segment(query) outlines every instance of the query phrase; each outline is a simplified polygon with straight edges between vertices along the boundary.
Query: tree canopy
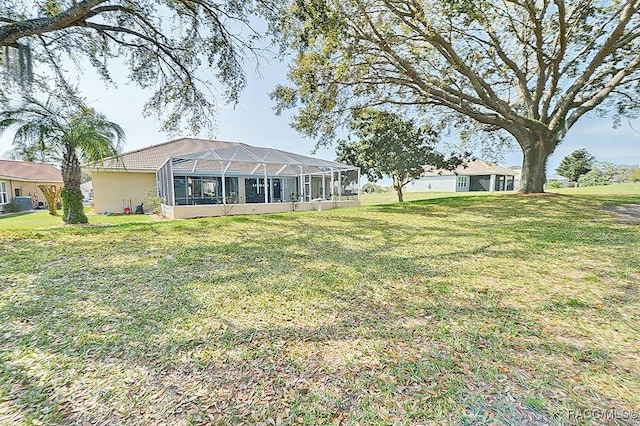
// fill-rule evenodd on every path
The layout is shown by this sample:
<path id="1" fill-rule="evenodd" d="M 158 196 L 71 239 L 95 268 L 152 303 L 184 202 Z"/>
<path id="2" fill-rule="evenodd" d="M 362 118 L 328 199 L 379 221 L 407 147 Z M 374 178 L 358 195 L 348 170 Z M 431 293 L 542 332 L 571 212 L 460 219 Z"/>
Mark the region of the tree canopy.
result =
<path id="1" fill-rule="evenodd" d="M 457 128 L 462 135 L 479 130 L 518 142 L 524 155 L 521 191 L 528 193 L 543 192 L 547 159 L 573 125 L 588 112 L 613 114 L 617 116 L 637 116 L 640 104 L 640 0 L 583 0 L 579 1 L 487 0 L 320 0 L 312 2 L 292 1 L 284 28 L 289 46 L 298 53 L 289 74 L 292 86 L 279 86 L 272 94 L 278 103 L 278 109 L 300 106 L 292 126 L 324 143 L 335 138 L 335 129 L 343 124 L 351 109 L 384 105 L 411 109 L 431 117 L 438 116 L 446 125 Z"/>
<path id="2" fill-rule="evenodd" d="M 558 174 L 567 178 L 571 181 L 576 182 L 578 181 L 579 177 L 591 171 L 594 165 L 595 157 L 587 152 L 586 149 L 580 149 L 573 152 L 569 155 L 563 158 L 560 164 L 556 170 Z"/>
<path id="3" fill-rule="evenodd" d="M 199 0 L 49 0 L 36 2 L 24 0 L 0 0 L 0 57 L 5 75 L 10 74 L 22 82 L 46 84 L 50 81 L 72 93 L 74 89 L 74 82 L 70 81 L 67 64 L 80 65 L 87 60 L 104 81 L 112 82 L 112 66 L 115 59 L 125 63 L 129 71 L 128 80 L 151 92 L 144 113 L 157 115 L 162 121 L 164 131 L 177 131 L 181 125 L 187 125 L 193 133 L 198 133 L 203 127 L 213 123 L 215 107 L 214 83 L 221 82 L 225 102 L 236 102 L 246 82 L 243 62 L 250 55 L 259 56 L 260 50 L 255 42 L 262 36 L 250 26 L 250 18 L 256 11 L 268 16 L 272 11 L 265 1 Z M 8 88 L 17 85 L 5 79 L 4 90 L 0 88 L 0 98 L 6 97 Z"/>
<path id="4" fill-rule="evenodd" d="M 435 146 L 438 141 L 438 135 L 433 129 L 416 126 L 415 121 L 405 119 L 400 115 L 384 111 L 369 109 L 355 112 L 349 126 L 357 140 L 345 139 L 339 140 L 336 148 L 338 161 L 356 166 L 374 182 L 386 176 L 392 178 L 394 189 L 397 193 L 399 202 L 403 201 L 403 188 L 410 182 L 420 177 L 426 165 L 438 168 L 452 169 L 463 163 L 463 158 L 454 156 L 446 160 L 444 155 L 435 150 Z"/>

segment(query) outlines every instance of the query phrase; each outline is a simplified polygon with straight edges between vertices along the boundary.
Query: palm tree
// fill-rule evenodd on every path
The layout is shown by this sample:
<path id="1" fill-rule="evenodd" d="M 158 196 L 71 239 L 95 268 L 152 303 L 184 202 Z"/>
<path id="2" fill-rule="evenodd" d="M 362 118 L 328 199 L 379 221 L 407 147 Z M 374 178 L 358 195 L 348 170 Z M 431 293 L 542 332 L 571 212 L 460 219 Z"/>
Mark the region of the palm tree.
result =
<path id="1" fill-rule="evenodd" d="M 88 107 L 74 107 L 54 101 L 50 98 L 44 104 L 32 98 L 27 98 L 19 106 L 0 113 L 0 134 L 8 130 L 15 130 L 14 141 L 15 148 L 27 157 L 58 161 L 61 166 L 64 188 L 62 192 L 63 208 L 63 219 L 65 223 L 87 223 L 82 204 L 82 194 L 80 190 L 81 178 L 80 162 L 98 162 L 107 157 L 118 155 L 124 139 L 124 132 L 120 126 L 107 120 L 105 116 Z"/>

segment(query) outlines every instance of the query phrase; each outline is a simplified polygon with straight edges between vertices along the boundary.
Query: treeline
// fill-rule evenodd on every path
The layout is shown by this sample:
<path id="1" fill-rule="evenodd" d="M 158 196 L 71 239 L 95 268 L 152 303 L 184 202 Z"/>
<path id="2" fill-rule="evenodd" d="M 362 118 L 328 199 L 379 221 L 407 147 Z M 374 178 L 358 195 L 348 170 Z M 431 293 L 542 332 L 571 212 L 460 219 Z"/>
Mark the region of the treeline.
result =
<path id="1" fill-rule="evenodd" d="M 589 186 L 597 186 L 628 182 L 640 182 L 640 168 L 636 165 L 620 165 L 609 162 L 598 162 L 593 155 L 589 154 L 584 148 L 573 152 L 562 160 L 556 171 L 560 175 L 566 178 L 575 185 L 582 187 Z"/>

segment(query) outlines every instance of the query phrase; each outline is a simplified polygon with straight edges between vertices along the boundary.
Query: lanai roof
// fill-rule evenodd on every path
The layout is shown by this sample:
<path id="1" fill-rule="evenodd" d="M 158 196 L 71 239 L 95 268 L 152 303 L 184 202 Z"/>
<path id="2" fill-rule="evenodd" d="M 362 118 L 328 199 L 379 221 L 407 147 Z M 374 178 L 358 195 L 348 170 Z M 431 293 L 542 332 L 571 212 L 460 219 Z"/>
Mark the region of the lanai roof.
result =
<path id="1" fill-rule="evenodd" d="M 300 174 L 301 170 L 305 173 L 336 170 L 354 169 L 353 166 L 331 161 L 306 156 L 271 148 L 257 147 L 241 144 L 230 147 L 177 156 L 172 156 L 173 164 L 178 166 L 186 162 L 193 163 L 193 168 L 199 170 L 207 170 L 207 166 L 203 165 L 199 167 L 199 164 L 214 162 L 222 163 L 236 171 L 245 171 L 241 165 L 247 165 L 252 168 L 257 164 L 263 164 L 267 166 L 280 166 L 294 169 L 293 174 Z"/>
<path id="2" fill-rule="evenodd" d="M 323 171 L 353 169 L 355 167 L 335 162 L 288 152 L 277 149 L 251 146 L 243 143 L 187 138 L 182 138 L 124 153 L 119 156 L 105 159 L 101 164 L 97 163 L 85 166 L 88 170 L 111 171 L 145 171 L 154 172 L 171 158 L 176 170 L 194 170 L 194 166 L 200 171 L 220 171 L 220 162 L 233 164 L 225 170 L 229 173 L 241 173 L 252 172 L 257 164 L 266 164 L 268 174 L 297 175 L 301 173 L 300 167 L 304 173 L 319 173 Z"/>

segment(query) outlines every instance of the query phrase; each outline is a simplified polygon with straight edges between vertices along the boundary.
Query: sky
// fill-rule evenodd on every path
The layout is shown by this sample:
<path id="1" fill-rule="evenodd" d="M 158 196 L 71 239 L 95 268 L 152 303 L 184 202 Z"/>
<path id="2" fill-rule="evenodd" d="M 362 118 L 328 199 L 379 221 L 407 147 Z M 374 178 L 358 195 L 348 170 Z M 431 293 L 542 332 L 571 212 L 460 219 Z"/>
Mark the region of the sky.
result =
<path id="1" fill-rule="evenodd" d="M 261 60 L 259 73 L 248 71 L 248 84 L 235 107 L 224 105 L 219 106 L 215 139 L 246 143 L 252 145 L 279 149 L 310 156 L 315 146 L 315 141 L 304 137 L 291 128 L 289 123 L 294 110 L 288 111 L 277 117 L 273 110 L 274 103 L 267 94 L 278 84 L 286 84 L 287 65 L 277 60 Z M 125 152 L 184 136 L 195 136 L 187 134 L 172 136 L 159 132 L 160 124 L 152 117 L 145 118 L 142 114 L 144 103 L 150 94 L 136 86 L 125 84 L 126 70 L 115 65 L 114 79 L 119 82 L 117 87 L 106 87 L 88 66 L 78 81 L 79 87 L 90 105 L 121 126 L 126 132 Z M 640 165 L 640 120 L 625 122 L 618 128 L 613 130 L 612 119 L 595 118 L 587 115 L 573 127 L 548 161 L 547 173 L 552 175 L 563 157 L 578 149 L 585 148 L 598 160 L 627 165 Z M 500 164 L 504 166 L 522 165 L 522 155 L 519 150 L 509 152 L 505 151 Z M 333 148 L 317 150 L 314 156 L 335 161 L 335 152 Z M 0 155 L 11 149 L 11 137 L 7 134 L 0 137 Z M 253 65 L 248 65 L 246 69 L 253 69 Z"/>

